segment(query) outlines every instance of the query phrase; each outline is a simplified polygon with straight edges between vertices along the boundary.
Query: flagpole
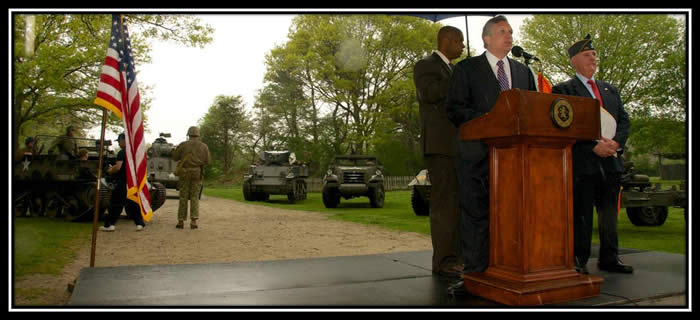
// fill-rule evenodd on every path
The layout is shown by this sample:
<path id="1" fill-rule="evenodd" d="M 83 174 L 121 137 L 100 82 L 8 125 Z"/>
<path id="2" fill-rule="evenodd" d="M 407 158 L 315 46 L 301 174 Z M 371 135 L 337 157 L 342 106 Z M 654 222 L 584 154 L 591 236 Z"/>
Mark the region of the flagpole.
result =
<path id="1" fill-rule="evenodd" d="M 94 267 L 95 260 L 96 244 L 97 230 L 98 218 L 99 206 L 101 195 L 100 189 L 101 187 L 101 177 L 103 164 L 104 146 L 104 140 L 106 124 L 107 116 L 107 110 L 103 107 L 103 115 L 102 120 L 100 141 L 99 152 L 99 160 L 97 172 L 97 189 L 95 203 L 93 222 L 92 237 L 92 241 L 90 261 L 90 267 Z"/>

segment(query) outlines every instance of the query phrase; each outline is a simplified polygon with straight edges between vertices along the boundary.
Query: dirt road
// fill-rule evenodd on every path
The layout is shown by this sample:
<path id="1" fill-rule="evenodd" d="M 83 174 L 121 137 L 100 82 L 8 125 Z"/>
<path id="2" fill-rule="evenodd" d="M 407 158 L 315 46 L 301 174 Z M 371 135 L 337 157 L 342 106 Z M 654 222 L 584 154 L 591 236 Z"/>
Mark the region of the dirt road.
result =
<path id="1" fill-rule="evenodd" d="M 108 266 L 211 263 L 271 260 L 372 254 L 421 250 L 428 250 L 432 248 L 429 236 L 415 233 L 390 231 L 373 226 L 329 220 L 325 214 L 272 208 L 211 197 L 204 197 L 200 203 L 200 214 L 199 229 L 191 230 L 188 222 L 184 229 L 176 229 L 178 199 L 168 199 L 162 207 L 156 211 L 144 231 L 137 232 L 132 220 L 120 219 L 114 232 L 98 232 L 95 263 L 97 267 Z M 77 277 L 81 268 L 89 266 L 91 246 L 89 242 L 81 247 L 76 261 L 66 267 L 62 276 L 35 276 L 16 281 L 15 286 L 21 290 L 37 288 L 54 292 L 50 298 L 40 298 L 16 301 L 17 305 L 63 305 L 69 301 L 70 296 L 65 287 Z"/>

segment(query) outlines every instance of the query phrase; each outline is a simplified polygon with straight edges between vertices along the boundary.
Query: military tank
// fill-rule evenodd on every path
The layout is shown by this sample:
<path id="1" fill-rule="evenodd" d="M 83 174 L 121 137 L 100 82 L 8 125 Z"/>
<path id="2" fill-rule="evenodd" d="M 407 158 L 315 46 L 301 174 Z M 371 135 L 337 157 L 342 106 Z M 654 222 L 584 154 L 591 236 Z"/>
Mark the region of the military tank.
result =
<path id="1" fill-rule="evenodd" d="M 308 176 L 308 167 L 303 163 L 297 160 L 294 153 L 289 151 L 263 151 L 258 156 L 256 163 L 250 166 L 246 174 L 244 174 L 244 180 L 242 185 L 244 198 L 247 201 L 268 201 L 271 194 L 287 195 L 288 201 L 292 203 L 296 201 L 306 199 L 307 195 L 307 186 L 305 180 Z"/>
<path id="2" fill-rule="evenodd" d="M 152 183 L 157 182 L 163 184 L 166 188 L 177 189 L 178 183 L 178 178 L 174 173 L 178 162 L 172 159 L 172 154 L 176 147 L 165 139 L 171 137 L 171 133 L 160 133 L 159 136 L 147 150 L 148 181 Z"/>
<path id="3" fill-rule="evenodd" d="M 60 137 L 50 136 L 36 136 L 38 154 L 26 154 L 21 160 L 14 163 L 13 172 L 12 194 L 13 198 L 13 215 L 18 216 L 30 215 L 39 216 L 62 217 L 72 221 L 80 221 L 89 220 L 93 217 L 95 198 L 98 192 L 97 183 L 97 170 L 99 163 L 99 140 L 79 138 L 70 138 L 77 148 L 88 150 L 88 160 L 72 159 L 65 159 L 51 150 L 44 150 L 45 146 L 49 146 Z M 114 184 L 110 179 L 103 174 L 99 188 L 100 204 L 98 210 L 99 217 L 104 218 Z M 149 187 L 151 198 L 151 205 L 154 212 L 165 202 L 165 187 L 158 183 L 151 183 Z M 105 141 L 102 173 L 106 172 L 108 165 L 116 163 L 116 154 L 107 148 L 112 141 Z"/>

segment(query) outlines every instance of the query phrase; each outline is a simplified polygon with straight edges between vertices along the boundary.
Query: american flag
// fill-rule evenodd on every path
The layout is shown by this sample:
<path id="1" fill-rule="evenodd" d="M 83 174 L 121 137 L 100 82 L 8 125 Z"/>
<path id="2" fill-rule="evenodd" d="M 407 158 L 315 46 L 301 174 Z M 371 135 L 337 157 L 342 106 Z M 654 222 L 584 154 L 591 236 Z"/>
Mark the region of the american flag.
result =
<path id="1" fill-rule="evenodd" d="M 97 90 L 97 96 L 94 103 L 103 107 L 113 112 L 123 120 L 125 131 L 125 148 L 126 158 L 125 162 L 127 175 L 127 198 L 139 204 L 144 221 L 149 221 L 153 214 L 150 202 L 150 197 L 147 185 L 147 168 L 142 115 L 140 104 L 138 85 L 135 77 L 134 66 L 127 26 L 123 24 L 123 16 L 115 14 L 112 17 L 112 27 L 110 41 Z"/>

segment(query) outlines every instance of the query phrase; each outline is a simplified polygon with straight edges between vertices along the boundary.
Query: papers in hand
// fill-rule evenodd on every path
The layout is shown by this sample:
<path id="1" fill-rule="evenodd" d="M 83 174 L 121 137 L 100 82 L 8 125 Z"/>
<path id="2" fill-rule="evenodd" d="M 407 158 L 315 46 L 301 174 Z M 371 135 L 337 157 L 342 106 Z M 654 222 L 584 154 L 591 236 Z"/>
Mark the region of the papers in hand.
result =
<path id="1" fill-rule="evenodd" d="M 600 115 L 601 123 L 601 136 L 608 139 L 612 139 L 615 136 L 617 124 L 615 118 L 601 106 L 600 110 L 601 116 Z M 617 157 L 617 153 L 612 156 Z"/>
<path id="2" fill-rule="evenodd" d="M 611 140 L 615 136 L 616 130 L 616 126 L 617 126 L 615 118 L 601 106 L 600 110 L 601 116 L 600 115 L 601 123 L 601 136 Z"/>

